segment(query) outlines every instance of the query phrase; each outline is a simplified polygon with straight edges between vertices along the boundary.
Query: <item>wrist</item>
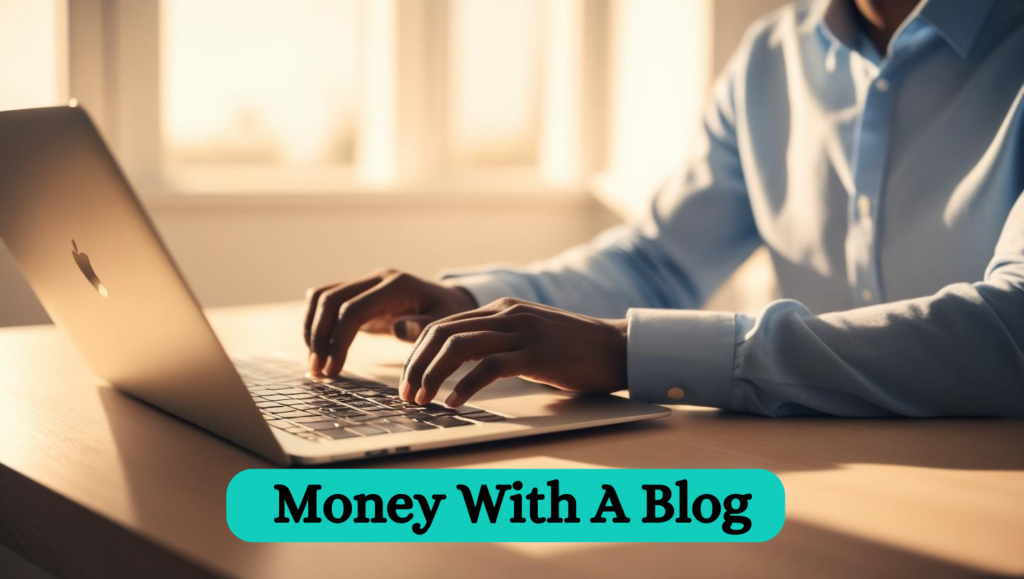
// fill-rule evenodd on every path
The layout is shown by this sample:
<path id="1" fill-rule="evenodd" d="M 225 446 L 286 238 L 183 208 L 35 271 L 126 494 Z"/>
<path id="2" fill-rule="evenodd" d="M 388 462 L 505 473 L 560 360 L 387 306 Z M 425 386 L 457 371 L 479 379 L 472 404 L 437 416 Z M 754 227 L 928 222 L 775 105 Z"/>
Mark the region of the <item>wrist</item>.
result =
<path id="1" fill-rule="evenodd" d="M 476 309 L 480 306 L 471 292 L 463 287 L 455 284 L 447 283 L 446 285 L 455 299 L 457 307 L 461 308 L 460 311 L 467 311 Z"/>
<path id="2" fill-rule="evenodd" d="M 612 365 L 613 384 L 608 389 L 609 393 L 628 388 L 628 319 L 607 319 L 603 320 L 611 330 L 612 342 L 609 359 Z"/>

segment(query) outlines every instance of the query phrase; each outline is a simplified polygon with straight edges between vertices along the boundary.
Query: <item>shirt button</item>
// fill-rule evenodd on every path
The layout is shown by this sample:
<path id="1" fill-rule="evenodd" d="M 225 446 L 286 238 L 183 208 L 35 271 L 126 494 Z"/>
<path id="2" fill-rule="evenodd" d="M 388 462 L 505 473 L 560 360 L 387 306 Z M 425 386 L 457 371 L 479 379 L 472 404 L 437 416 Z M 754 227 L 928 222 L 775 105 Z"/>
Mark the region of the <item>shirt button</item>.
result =
<path id="1" fill-rule="evenodd" d="M 863 219 L 868 219 L 871 215 L 871 202 L 867 195 L 860 195 L 857 202 L 857 205 L 860 216 Z"/>
<path id="2" fill-rule="evenodd" d="M 674 387 L 668 390 L 667 395 L 670 399 L 677 400 L 684 398 L 685 394 L 684 390 L 678 387 Z"/>
<path id="3" fill-rule="evenodd" d="M 873 300 L 874 296 L 873 292 L 868 289 L 864 289 L 861 293 L 861 297 L 864 302 L 869 302 Z"/>
<path id="4" fill-rule="evenodd" d="M 884 78 L 878 78 L 874 84 L 877 90 L 881 92 L 886 92 L 889 90 L 890 86 L 889 82 Z"/>

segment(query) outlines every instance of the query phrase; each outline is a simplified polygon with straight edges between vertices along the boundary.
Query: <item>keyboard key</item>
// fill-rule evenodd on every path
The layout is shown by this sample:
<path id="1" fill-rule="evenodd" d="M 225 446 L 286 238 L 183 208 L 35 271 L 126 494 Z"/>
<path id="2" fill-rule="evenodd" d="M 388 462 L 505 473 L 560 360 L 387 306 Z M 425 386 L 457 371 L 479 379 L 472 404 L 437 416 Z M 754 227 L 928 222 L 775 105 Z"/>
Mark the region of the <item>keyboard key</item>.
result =
<path id="1" fill-rule="evenodd" d="M 274 394 L 276 395 L 264 396 L 264 400 L 276 401 L 280 401 L 288 399 L 288 396 L 280 395 L 278 395 Z"/>
<path id="2" fill-rule="evenodd" d="M 380 410 L 368 410 L 366 414 L 379 418 L 384 418 L 401 415 L 402 413 L 397 411 L 386 409 L 382 409 Z"/>
<path id="3" fill-rule="evenodd" d="M 453 416 L 457 414 L 450 409 L 446 408 L 440 409 L 434 409 L 433 408 L 420 411 L 426 414 L 432 416 Z"/>
<path id="4" fill-rule="evenodd" d="M 377 390 L 362 389 L 360 390 L 352 392 L 360 397 L 367 398 L 385 397 L 387 395 L 385 393 Z"/>
<path id="5" fill-rule="evenodd" d="M 267 422 L 270 426 L 283 429 L 291 426 L 291 423 L 285 420 L 268 420 Z"/>
<path id="6" fill-rule="evenodd" d="M 468 425 L 473 424 L 471 423 L 454 417 L 442 416 L 437 417 L 430 417 L 425 421 L 438 426 L 444 428 Z"/>
<path id="7" fill-rule="evenodd" d="M 298 394 L 302 394 L 306 391 L 297 388 L 291 387 L 292 388 L 281 389 L 271 393 L 284 394 L 291 395 Z"/>
<path id="8" fill-rule="evenodd" d="M 478 408 L 466 405 L 455 408 L 450 408 L 453 412 L 459 415 L 463 415 L 481 412 L 485 412 L 483 410 Z"/>
<path id="9" fill-rule="evenodd" d="M 290 419 L 304 417 L 312 416 L 314 415 L 307 412 L 301 411 L 294 411 L 277 415 L 282 418 L 286 418 Z"/>
<path id="10" fill-rule="evenodd" d="M 467 418 L 471 420 L 482 422 L 492 422 L 506 419 L 504 418 L 506 417 L 482 411 L 477 411 L 479 412 L 464 415 L 463 418 Z"/>
<path id="11" fill-rule="evenodd" d="M 325 415 L 336 416 L 355 416 L 365 414 L 362 412 L 346 407 L 320 407 L 316 411 Z"/>
<path id="12" fill-rule="evenodd" d="M 389 422 L 383 419 L 366 423 L 369 425 L 378 428 L 380 428 L 392 433 L 397 432 L 407 432 L 413 430 L 406 426 L 396 423 Z"/>
<path id="13" fill-rule="evenodd" d="M 436 417 L 429 414 L 416 410 L 412 410 L 412 411 L 405 413 L 404 416 L 411 419 L 419 421 L 428 421 Z"/>
<path id="14" fill-rule="evenodd" d="M 323 421 L 331 421 L 335 419 L 332 417 L 327 417 L 319 415 L 310 415 L 310 416 L 294 418 L 290 421 L 301 424 Z"/>
<path id="15" fill-rule="evenodd" d="M 348 430 L 362 436 L 369 436 L 386 433 L 387 431 L 373 426 L 363 425 L 359 425 L 355 426 L 350 426 L 346 428 Z"/>
<path id="16" fill-rule="evenodd" d="M 280 403 L 276 401 L 261 401 L 256 403 L 256 407 L 263 409 L 268 409 L 278 407 L 280 407 Z"/>
<path id="17" fill-rule="evenodd" d="M 333 421 L 323 421 L 319 422 L 302 423 L 304 426 L 313 430 L 318 431 L 342 428 L 350 425 L 341 422 Z"/>
<path id="18" fill-rule="evenodd" d="M 367 416 L 364 412 L 349 408 L 342 408 L 324 409 L 323 408 L 319 409 L 320 413 L 334 417 L 350 418 L 360 416 Z"/>
<path id="19" fill-rule="evenodd" d="M 277 407 L 265 409 L 268 412 L 278 415 L 293 412 L 297 410 L 289 406 L 277 406 Z"/>
<path id="20" fill-rule="evenodd" d="M 426 423 L 417 421 L 404 417 L 393 417 L 386 420 L 389 422 L 403 426 L 412 430 L 432 430 L 438 428 L 433 425 Z"/>
<path id="21" fill-rule="evenodd" d="M 320 434 L 336 440 L 346 438 L 359 437 L 360 435 L 350 432 L 342 427 L 338 429 L 334 429 L 318 431 Z"/>

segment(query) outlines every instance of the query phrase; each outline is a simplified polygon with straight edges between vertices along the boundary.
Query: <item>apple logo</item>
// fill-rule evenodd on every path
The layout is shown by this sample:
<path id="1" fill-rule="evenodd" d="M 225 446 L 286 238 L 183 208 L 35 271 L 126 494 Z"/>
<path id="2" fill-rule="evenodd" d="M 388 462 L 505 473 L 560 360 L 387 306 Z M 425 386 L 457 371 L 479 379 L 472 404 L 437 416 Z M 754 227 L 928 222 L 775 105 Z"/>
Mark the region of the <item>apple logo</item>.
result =
<path id="1" fill-rule="evenodd" d="M 79 268 L 88 281 L 92 284 L 101 297 L 108 298 L 108 290 L 100 281 L 94 270 L 87 254 L 78 251 L 77 243 L 72 239 L 73 252 L 72 253 L 74 259 Z"/>

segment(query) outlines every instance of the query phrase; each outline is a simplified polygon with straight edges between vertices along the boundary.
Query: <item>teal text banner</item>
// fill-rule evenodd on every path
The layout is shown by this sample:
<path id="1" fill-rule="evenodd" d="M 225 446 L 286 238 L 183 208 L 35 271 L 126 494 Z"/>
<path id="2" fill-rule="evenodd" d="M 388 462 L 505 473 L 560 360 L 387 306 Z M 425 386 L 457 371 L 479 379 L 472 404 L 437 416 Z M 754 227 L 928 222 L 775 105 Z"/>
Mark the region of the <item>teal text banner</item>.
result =
<path id="1" fill-rule="evenodd" d="M 384 469 L 243 470 L 227 486 L 226 516 L 229 527 L 240 539 L 252 542 L 758 542 L 771 539 L 781 530 L 785 515 L 785 491 L 779 478 L 768 470 L 638 469 L 449 469 L 434 470 Z"/>

